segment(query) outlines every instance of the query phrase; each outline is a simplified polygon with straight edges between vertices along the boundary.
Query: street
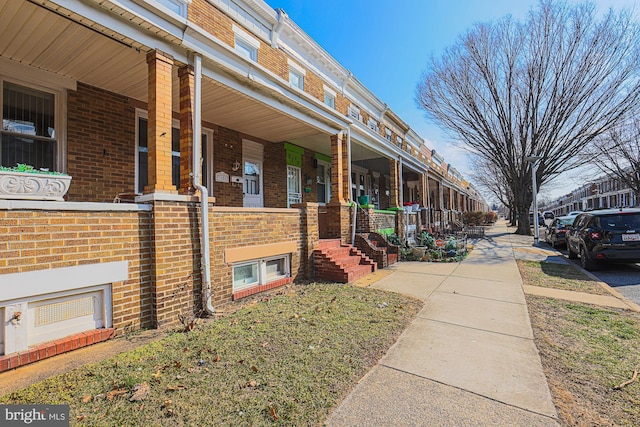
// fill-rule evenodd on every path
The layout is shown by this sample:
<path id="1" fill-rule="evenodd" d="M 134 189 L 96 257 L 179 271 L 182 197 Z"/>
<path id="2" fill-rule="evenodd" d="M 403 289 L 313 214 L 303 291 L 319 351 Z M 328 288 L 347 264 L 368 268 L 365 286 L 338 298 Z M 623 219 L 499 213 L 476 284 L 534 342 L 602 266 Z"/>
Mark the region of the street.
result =
<path id="1" fill-rule="evenodd" d="M 590 272 L 629 299 L 637 304 L 640 304 L 640 264 L 604 264 L 598 269 Z M 565 246 L 559 249 L 566 258 L 568 254 Z M 574 260 L 568 260 L 581 268 L 579 259 Z"/>

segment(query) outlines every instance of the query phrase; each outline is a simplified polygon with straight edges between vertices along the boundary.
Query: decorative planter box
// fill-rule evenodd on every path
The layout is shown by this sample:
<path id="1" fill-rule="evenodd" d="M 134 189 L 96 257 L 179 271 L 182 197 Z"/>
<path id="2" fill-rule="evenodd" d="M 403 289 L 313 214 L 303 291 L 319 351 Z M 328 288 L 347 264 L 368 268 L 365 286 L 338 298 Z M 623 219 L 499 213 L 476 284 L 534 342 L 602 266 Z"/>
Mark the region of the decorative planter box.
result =
<path id="1" fill-rule="evenodd" d="M 72 177 L 68 175 L 57 175 L 7 171 L 0 171 L 0 199 L 37 200 L 45 200 L 64 201 L 63 196 L 68 192 Z"/>

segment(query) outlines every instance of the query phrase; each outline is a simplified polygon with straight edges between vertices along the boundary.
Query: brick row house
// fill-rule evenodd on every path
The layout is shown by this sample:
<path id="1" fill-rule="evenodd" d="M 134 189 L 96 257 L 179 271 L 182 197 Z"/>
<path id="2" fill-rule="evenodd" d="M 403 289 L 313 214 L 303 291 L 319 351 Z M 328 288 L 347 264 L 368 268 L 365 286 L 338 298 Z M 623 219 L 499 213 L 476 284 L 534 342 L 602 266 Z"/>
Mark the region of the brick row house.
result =
<path id="1" fill-rule="evenodd" d="M 212 312 L 222 304 L 298 280 L 315 278 L 323 267 L 313 260 L 330 239 L 344 245 L 350 242 L 354 209 L 371 219 L 377 216 L 400 235 L 408 218 L 418 227 L 444 227 L 467 210 L 485 210 L 485 204 L 476 190 L 411 128 L 296 25 L 282 10 L 274 10 L 261 0 L 0 0 L 0 82 L 3 120 L 0 161 L 5 168 L 21 164 L 63 172 L 72 177 L 66 196 L 49 194 L 63 177 L 42 174 L 45 184 L 34 183 L 32 174 L 9 177 L 0 172 L 0 313 L 0 371 L 141 328 L 170 328 L 197 313 Z M 425 208 L 412 216 L 402 213 L 402 204 L 417 201 Z M 363 210 L 354 205 L 362 196 L 368 196 Z"/>

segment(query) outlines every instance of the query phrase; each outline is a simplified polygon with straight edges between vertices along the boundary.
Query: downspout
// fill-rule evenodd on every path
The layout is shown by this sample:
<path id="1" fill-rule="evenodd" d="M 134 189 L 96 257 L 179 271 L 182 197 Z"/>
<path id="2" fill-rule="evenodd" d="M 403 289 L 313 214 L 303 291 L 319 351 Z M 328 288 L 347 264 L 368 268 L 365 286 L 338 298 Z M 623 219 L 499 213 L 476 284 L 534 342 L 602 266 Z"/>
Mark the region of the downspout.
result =
<path id="1" fill-rule="evenodd" d="M 194 113 L 193 126 L 194 138 L 192 174 L 194 187 L 200 191 L 200 211 L 202 227 L 202 231 L 201 240 L 202 244 L 201 249 L 202 254 L 201 259 L 202 272 L 203 276 L 202 293 L 202 299 L 203 309 L 206 314 L 211 315 L 215 314 L 215 308 L 212 306 L 211 297 L 210 251 L 209 230 L 208 203 L 208 191 L 206 187 L 202 185 L 201 166 L 201 146 L 202 142 L 201 123 L 201 85 L 202 75 L 201 56 L 195 53 L 194 58 Z"/>

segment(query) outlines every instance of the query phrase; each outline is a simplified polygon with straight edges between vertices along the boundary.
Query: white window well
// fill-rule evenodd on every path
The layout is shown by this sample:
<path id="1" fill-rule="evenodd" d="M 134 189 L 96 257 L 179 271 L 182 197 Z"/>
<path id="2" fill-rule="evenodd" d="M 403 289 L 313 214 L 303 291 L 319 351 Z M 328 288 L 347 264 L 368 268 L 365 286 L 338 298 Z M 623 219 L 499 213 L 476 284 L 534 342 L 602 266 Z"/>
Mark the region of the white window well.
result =
<path id="1" fill-rule="evenodd" d="M 290 277 L 290 255 L 288 254 L 235 264 L 233 267 L 233 292 L 239 291 L 256 286 L 261 285 L 283 278 Z"/>

